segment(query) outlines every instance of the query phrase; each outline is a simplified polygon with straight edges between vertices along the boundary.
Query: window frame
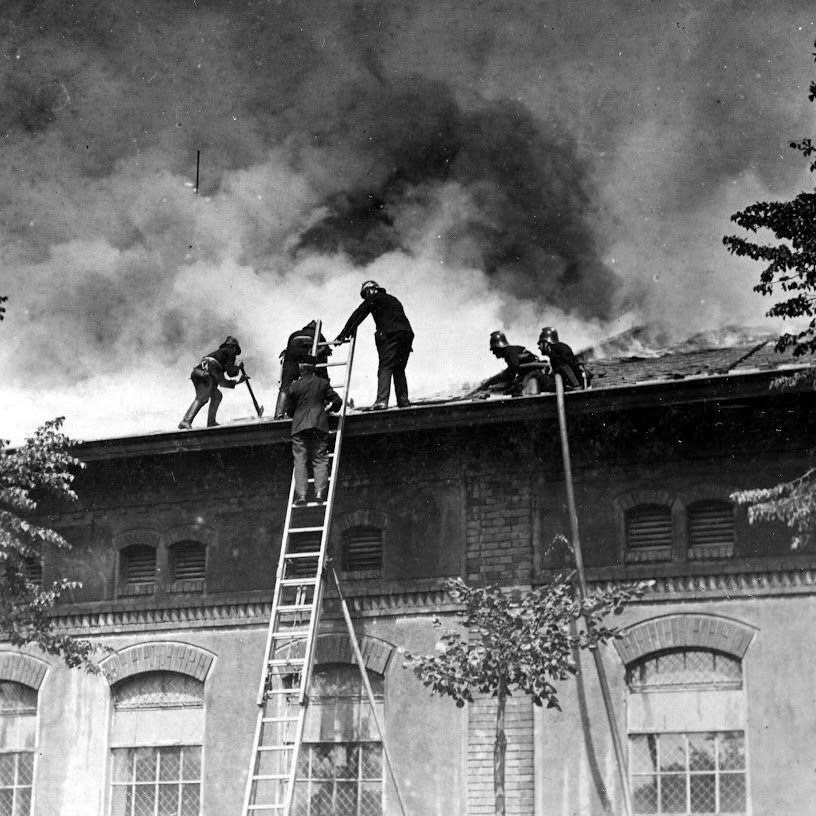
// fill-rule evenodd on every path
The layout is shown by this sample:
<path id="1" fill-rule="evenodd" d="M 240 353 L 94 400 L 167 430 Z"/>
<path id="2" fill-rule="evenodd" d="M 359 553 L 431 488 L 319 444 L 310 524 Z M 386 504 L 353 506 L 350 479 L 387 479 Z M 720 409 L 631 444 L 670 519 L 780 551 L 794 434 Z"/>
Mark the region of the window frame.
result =
<path id="1" fill-rule="evenodd" d="M 355 524 L 344 529 L 341 534 L 340 557 L 341 573 L 343 577 L 352 580 L 356 579 L 379 578 L 383 576 L 384 560 L 384 531 L 382 527 L 372 524 Z M 379 566 L 353 566 L 350 556 L 350 550 L 356 534 L 358 535 L 363 531 L 371 531 L 370 539 L 374 539 L 374 533 L 378 538 L 378 546 Z"/>

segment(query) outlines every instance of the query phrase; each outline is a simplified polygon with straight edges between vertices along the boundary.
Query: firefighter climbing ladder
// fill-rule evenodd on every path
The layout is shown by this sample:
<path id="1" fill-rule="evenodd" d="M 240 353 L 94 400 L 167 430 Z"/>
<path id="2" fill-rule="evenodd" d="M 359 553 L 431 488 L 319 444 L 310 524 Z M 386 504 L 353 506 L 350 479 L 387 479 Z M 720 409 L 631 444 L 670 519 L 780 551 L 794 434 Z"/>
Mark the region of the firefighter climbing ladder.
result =
<path id="1" fill-rule="evenodd" d="M 304 736 L 310 684 L 322 598 L 327 547 L 341 451 L 356 337 L 351 336 L 346 361 L 321 365 L 346 367 L 343 388 L 343 402 L 336 429 L 332 434 L 334 442 L 330 455 L 329 488 L 325 503 L 311 501 L 305 505 L 295 505 L 294 474 L 290 487 L 275 588 L 257 700 L 258 710 L 251 763 L 248 775 L 242 811 L 243 816 L 290 816 L 293 810 L 299 753 Z M 374 699 L 352 623 L 336 573 L 331 569 L 352 645 L 381 738 L 383 733 L 374 704 Z M 401 809 L 402 803 L 383 739 L 383 751 Z M 312 355 L 316 356 L 321 323 L 317 321 Z"/>

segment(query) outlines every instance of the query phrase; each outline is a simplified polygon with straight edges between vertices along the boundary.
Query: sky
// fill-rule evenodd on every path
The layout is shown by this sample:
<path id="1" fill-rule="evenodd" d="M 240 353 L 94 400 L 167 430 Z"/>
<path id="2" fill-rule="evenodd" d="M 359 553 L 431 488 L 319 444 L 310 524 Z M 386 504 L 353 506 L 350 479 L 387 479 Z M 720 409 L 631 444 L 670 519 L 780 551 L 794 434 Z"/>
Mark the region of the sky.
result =
<path id="1" fill-rule="evenodd" d="M 417 335 L 407 373 L 412 397 L 454 393 L 500 369 L 487 347 L 490 332 L 502 328 L 512 342 L 534 349 L 541 326 L 556 325 L 562 338 L 579 350 L 634 326 L 650 324 L 676 338 L 725 325 L 764 325 L 769 301 L 751 291 L 760 271 L 751 262 L 731 257 L 722 245 L 730 215 L 757 200 L 785 199 L 814 184 L 791 140 L 814 135 L 816 107 L 807 100 L 816 34 L 813 0 L 390 0 L 386 2 L 246 0 L 3 0 L 0 13 L 0 293 L 8 296 L 6 319 L 0 325 L 0 437 L 18 443 L 46 419 L 64 415 L 71 436 L 88 439 L 174 429 L 194 395 L 188 374 L 199 359 L 234 334 L 267 416 L 274 409 L 281 351 L 290 332 L 319 317 L 332 337 L 357 305 L 362 281 L 373 278 L 401 300 Z M 371 318 L 360 329 L 351 395 L 359 406 L 374 402 L 376 358 Z M 226 393 L 218 415 L 221 422 L 255 415 L 244 386 Z"/>

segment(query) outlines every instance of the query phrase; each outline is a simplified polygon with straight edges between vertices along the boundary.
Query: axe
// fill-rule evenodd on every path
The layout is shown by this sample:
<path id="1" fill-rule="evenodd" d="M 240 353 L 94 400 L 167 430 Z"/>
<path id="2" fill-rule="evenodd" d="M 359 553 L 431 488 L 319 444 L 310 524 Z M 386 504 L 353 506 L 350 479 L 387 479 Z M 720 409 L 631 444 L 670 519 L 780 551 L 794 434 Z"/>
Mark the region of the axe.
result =
<path id="1" fill-rule="evenodd" d="M 250 383 L 250 377 L 245 371 L 243 363 L 239 363 L 239 367 L 245 378 L 245 382 L 248 388 L 251 397 L 258 417 L 262 416 L 264 411 L 264 407 L 258 403 Z"/>

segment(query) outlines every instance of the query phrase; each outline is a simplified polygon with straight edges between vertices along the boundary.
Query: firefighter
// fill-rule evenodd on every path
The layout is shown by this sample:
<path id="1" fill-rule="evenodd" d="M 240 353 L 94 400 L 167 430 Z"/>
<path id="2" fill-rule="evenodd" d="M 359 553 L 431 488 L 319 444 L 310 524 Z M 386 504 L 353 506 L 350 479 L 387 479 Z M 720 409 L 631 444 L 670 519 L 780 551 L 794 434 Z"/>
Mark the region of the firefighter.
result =
<path id="1" fill-rule="evenodd" d="M 548 362 L 539 358 L 524 347 L 510 344 L 503 331 L 493 331 L 490 336 L 490 350 L 497 358 L 505 361 L 507 369 L 483 382 L 473 394 L 483 391 L 489 387 L 500 383 L 504 383 L 504 393 L 514 395 L 532 395 L 547 391 L 554 390 L 548 371 Z"/>
<path id="2" fill-rule="evenodd" d="M 381 410 L 388 407 L 392 377 L 397 406 L 401 408 L 410 405 L 405 370 L 412 347 L 414 335 L 401 303 L 375 281 L 369 280 L 362 284 L 360 295 L 364 302 L 351 315 L 337 338 L 337 342 L 346 342 L 369 313 L 373 316 L 375 324 L 375 341 L 379 358 L 377 394 L 375 403 L 371 406 L 371 410 Z"/>
<path id="3" fill-rule="evenodd" d="M 286 349 L 281 353 L 282 365 L 280 387 L 273 419 L 284 419 L 286 415 L 286 392 L 291 383 L 298 378 L 299 374 L 298 364 L 311 356 L 317 322 L 313 320 L 301 329 L 291 334 L 288 339 Z M 316 358 L 318 364 L 326 364 L 331 351 L 326 342 L 326 338 L 320 332 L 318 342 L 325 345 L 319 346 Z M 329 379 L 326 367 L 316 368 L 316 375 L 325 379 Z"/>
<path id="4" fill-rule="evenodd" d="M 552 327 L 546 327 L 541 330 L 538 342 L 539 350 L 550 359 L 553 373 L 561 373 L 566 389 L 589 388 L 592 376 L 584 364 L 574 353 L 570 346 L 560 341 L 556 329 Z"/>
<path id="5" fill-rule="evenodd" d="M 201 408 L 209 402 L 207 427 L 217 426 L 216 416 L 222 397 L 219 386 L 231 389 L 246 380 L 245 374 L 236 364 L 236 357 L 241 354 L 241 348 L 236 338 L 228 336 L 218 349 L 205 356 L 193 370 L 190 377 L 195 389 L 195 398 L 179 425 L 179 429 L 191 429 L 193 420 Z"/>
<path id="6" fill-rule="evenodd" d="M 295 504 L 302 505 L 307 502 L 308 466 L 312 467 L 316 502 L 323 503 L 326 499 L 328 488 L 328 434 L 329 428 L 326 408 L 336 413 L 341 407 L 342 401 L 326 379 L 314 375 L 316 358 L 308 356 L 298 364 L 300 378 L 290 384 L 287 394 L 287 410 L 292 417 L 291 437 L 294 462 Z"/>

